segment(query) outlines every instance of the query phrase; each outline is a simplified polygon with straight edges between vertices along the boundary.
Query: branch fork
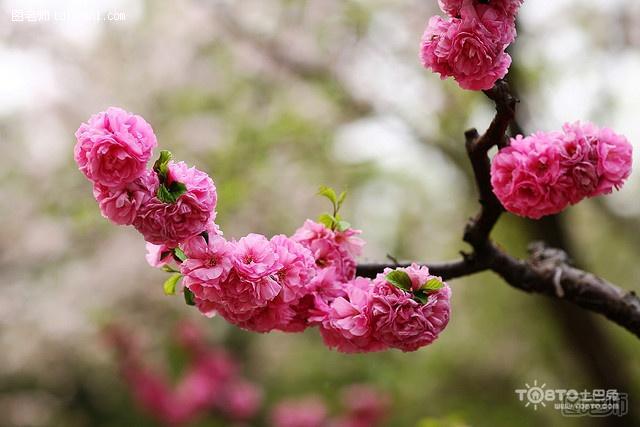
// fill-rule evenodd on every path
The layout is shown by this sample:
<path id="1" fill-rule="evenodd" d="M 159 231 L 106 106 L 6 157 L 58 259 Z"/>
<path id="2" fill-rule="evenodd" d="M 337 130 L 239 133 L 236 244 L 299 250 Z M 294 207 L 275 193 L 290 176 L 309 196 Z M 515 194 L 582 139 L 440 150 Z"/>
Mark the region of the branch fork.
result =
<path id="1" fill-rule="evenodd" d="M 603 315 L 640 338 L 640 299 L 633 291 L 628 292 L 609 282 L 592 274 L 573 267 L 567 254 L 562 250 L 551 248 L 540 242 L 532 243 L 529 247 L 529 259 L 522 260 L 509 255 L 491 241 L 490 234 L 504 210 L 494 193 L 491 186 L 489 150 L 496 145 L 500 149 L 508 145 L 507 131 L 514 118 L 518 101 L 511 93 L 507 82 L 499 80 L 492 89 L 483 92 L 496 104 L 496 114 L 487 131 L 481 136 L 475 128 L 465 132 L 465 145 L 473 171 L 479 195 L 480 210 L 465 226 L 463 240 L 471 246 L 472 252 L 461 252 L 462 259 L 449 262 L 428 264 L 431 274 L 438 275 L 447 280 L 470 275 L 484 271 L 492 271 L 500 276 L 511 286 L 526 292 L 542 294 L 570 302 L 580 307 Z M 386 268 L 404 267 L 409 264 L 362 264 L 358 266 L 358 274 L 367 277 L 374 277 Z"/>

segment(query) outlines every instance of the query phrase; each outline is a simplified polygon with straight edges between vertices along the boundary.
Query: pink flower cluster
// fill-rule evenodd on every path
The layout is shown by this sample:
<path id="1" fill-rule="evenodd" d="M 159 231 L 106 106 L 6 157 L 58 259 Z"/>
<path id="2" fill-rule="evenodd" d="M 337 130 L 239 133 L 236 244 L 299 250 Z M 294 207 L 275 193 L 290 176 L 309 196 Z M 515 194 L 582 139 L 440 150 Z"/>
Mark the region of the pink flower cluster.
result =
<path id="1" fill-rule="evenodd" d="M 568 206 L 577 203 L 585 198 L 611 193 L 614 189 L 619 189 L 631 172 L 632 164 L 632 146 L 624 136 L 619 135 L 607 128 L 599 128 L 593 124 L 576 122 L 572 124 L 565 124 L 561 132 L 539 132 L 527 137 L 519 136 L 511 140 L 510 145 L 500 150 L 493 160 L 491 168 L 491 180 L 494 192 L 505 208 L 515 214 L 535 219 L 560 212 Z"/>
<path id="2" fill-rule="evenodd" d="M 341 295 L 320 307 L 321 315 L 314 318 L 319 322 L 320 330 L 326 344 L 330 347 L 349 353 L 378 351 L 393 347 L 404 351 L 413 351 L 434 341 L 448 323 L 450 314 L 450 300 L 451 292 L 449 286 L 438 278 L 429 274 L 428 268 L 413 264 L 406 268 L 400 268 L 395 271 L 405 272 L 411 281 L 411 289 L 401 289 L 390 283 L 386 276 L 394 270 L 387 269 L 373 280 L 358 277 L 343 285 L 344 290 Z M 441 288 L 429 294 L 426 302 L 415 298 L 414 294 L 432 279 L 441 284 Z"/>
<path id="3" fill-rule="evenodd" d="M 448 322 L 450 289 L 438 279 L 442 287 L 426 296 L 421 287 L 432 278 L 425 267 L 412 266 L 403 270 L 414 283 L 401 290 L 386 280 L 387 271 L 374 280 L 356 277 L 356 257 L 361 253 L 364 242 L 357 231 L 340 219 L 338 211 L 346 193 L 339 196 L 331 189 L 322 190 L 335 206 L 333 215 L 326 215 L 322 223 L 308 220 L 292 236 L 278 235 L 270 239 L 262 235 L 253 233 L 239 239 L 226 239 L 214 221 L 217 198 L 214 183 L 207 174 L 180 162 L 170 161 L 170 153 L 163 151 L 151 170 L 145 167 L 157 143 L 151 128 L 143 119 L 116 108 L 110 108 L 81 125 L 77 133 L 76 158 L 79 167 L 94 184 L 94 194 L 104 216 L 117 224 L 132 225 L 147 239 L 147 260 L 151 265 L 175 273 L 165 285 L 165 293 L 173 294 L 180 285 L 187 301 L 208 316 L 219 315 L 234 325 L 251 331 L 263 333 L 272 331 L 299 332 L 313 326 L 318 327 L 327 345 L 343 352 L 367 352 L 395 348 L 410 352 L 432 342 Z"/>
<path id="4" fill-rule="evenodd" d="M 511 63 L 511 58 L 505 51 L 506 47 L 516 39 L 515 17 L 523 0 L 492 0 L 488 1 L 470 0 L 440 0 L 439 3 L 442 10 L 449 15 L 448 19 L 436 15 L 430 19 L 422 38 L 420 55 L 423 66 L 439 74 L 442 79 L 453 77 L 463 89 L 474 90 L 489 90 L 497 80 L 505 76 Z"/>
<path id="5" fill-rule="evenodd" d="M 141 117 L 127 112 L 119 108 L 111 107 L 105 111 L 92 116 L 87 122 L 82 124 L 76 133 L 74 156 L 80 170 L 93 183 L 95 196 L 104 217 L 119 225 L 132 225 L 151 243 L 173 246 L 205 230 L 214 221 L 217 196 L 213 181 L 204 173 L 181 162 L 166 161 L 166 172 L 160 175 L 156 169 L 146 169 L 158 142 L 150 125 Z M 176 194 L 176 200 L 162 200 L 161 189 L 171 193 L 170 189 L 184 185 L 184 190 Z"/>
<path id="6" fill-rule="evenodd" d="M 262 402 L 262 392 L 260 388 L 242 377 L 238 374 L 239 366 L 224 349 L 207 347 L 200 330 L 192 324 L 186 322 L 179 325 L 176 337 L 177 342 L 188 355 L 188 364 L 184 373 L 175 385 L 171 385 L 165 376 L 148 366 L 141 358 L 141 353 L 135 344 L 133 337 L 117 326 L 112 326 L 106 331 L 109 341 L 119 353 L 118 361 L 124 378 L 130 388 L 136 402 L 151 416 L 163 425 L 172 426 L 188 424 L 213 411 L 225 419 L 235 421 L 247 421 L 255 416 Z"/>
<path id="7" fill-rule="evenodd" d="M 371 386 L 363 384 L 356 384 L 345 388 L 341 392 L 340 398 L 343 408 L 342 412 L 334 417 L 330 416 L 329 411 L 322 399 L 316 396 L 308 396 L 293 400 L 285 400 L 276 405 L 271 412 L 272 427 L 373 427 L 380 426 L 385 421 L 390 404 L 389 397 Z"/>
<path id="8" fill-rule="evenodd" d="M 220 235 L 200 235 L 188 240 L 180 246 L 187 258 L 179 267 L 184 277 L 184 286 L 193 293 L 198 310 L 209 316 L 218 314 L 234 325 L 255 332 L 268 332 L 274 330 L 297 332 L 312 326 L 318 326 L 325 342 L 330 347 L 348 353 L 377 351 L 392 348 L 413 351 L 432 342 L 448 322 L 450 289 L 446 284 L 424 302 L 414 299 L 412 292 L 397 288 L 387 282 L 385 275 L 393 270 L 387 270 L 375 280 L 355 276 L 355 261 L 352 255 L 360 252 L 363 241 L 357 237 L 358 231 L 350 229 L 345 232 L 336 232 L 321 224 L 309 220 L 290 238 L 280 234 L 269 240 L 262 235 L 251 234 L 236 241 L 228 241 Z M 415 291 L 431 279 L 427 268 L 413 265 L 403 270 L 411 277 Z M 157 249 L 152 246 L 150 257 L 157 260 Z"/>

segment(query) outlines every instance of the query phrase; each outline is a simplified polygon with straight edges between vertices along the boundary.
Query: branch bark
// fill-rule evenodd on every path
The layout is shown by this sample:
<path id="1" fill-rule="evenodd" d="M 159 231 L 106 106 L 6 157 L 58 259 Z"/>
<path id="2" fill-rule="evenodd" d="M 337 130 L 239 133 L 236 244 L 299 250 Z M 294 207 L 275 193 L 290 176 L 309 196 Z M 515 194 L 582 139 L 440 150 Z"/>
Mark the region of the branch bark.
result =
<path id="1" fill-rule="evenodd" d="M 432 273 L 448 280 L 470 275 L 484 271 L 491 271 L 497 274 L 513 287 L 526 292 L 542 294 L 554 298 L 564 299 L 580 307 L 603 315 L 640 338 L 640 299 L 633 291 L 629 292 L 601 278 L 572 266 L 568 257 L 562 250 L 549 248 L 540 242 L 530 245 L 530 257 L 526 260 L 516 258 L 503 251 L 490 238 L 490 234 L 504 209 L 492 191 L 490 179 L 490 161 L 487 152 L 494 146 L 501 148 L 508 144 L 506 133 L 514 118 L 517 101 L 512 95 L 506 82 L 498 81 L 494 87 L 484 93 L 496 104 L 496 114 L 490 126 L 481 137 L 474 128 L 465 133 L 467 153 L 472 166 L 479 195 L 480 211 L 466 225 L 463 238 L 474 250 L 471 254 L 463 253 L 462 259 L 444 263 L 426 264 Z M 358 266 L 358 274 L 367 277 L 374 277 L 385 269 L 401 267 L 408 264 L 363 264 Z"/>

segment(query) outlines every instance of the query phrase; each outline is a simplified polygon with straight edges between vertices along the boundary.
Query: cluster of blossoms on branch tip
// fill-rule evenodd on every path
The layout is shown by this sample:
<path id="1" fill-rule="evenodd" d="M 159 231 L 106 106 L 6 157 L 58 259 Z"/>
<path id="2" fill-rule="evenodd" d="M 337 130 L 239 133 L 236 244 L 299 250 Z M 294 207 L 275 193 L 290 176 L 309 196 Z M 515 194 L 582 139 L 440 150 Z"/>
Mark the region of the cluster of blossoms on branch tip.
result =
<path id="1" fill-rule="evenodd" d="M 75 158 L 79 168 L 93 184 L 95 197 L 104 217 L 117 224 L 134 226 L 147 240 L 147 262 L 174 274 L 164 283 L 165 294 L 173 294 L 182 291 L 188 304 L 194 305 L 206 316 L 219 315 L 231 323 L 246 330 L 263 333 L 272 331 L 299 332 L 309 327 L 318 327 L 326 344 L 342 352 L 368 352 L 394 348 L 404 351 L 413 351 L 434 341 L 449 322 L 451 288 L 439 278 L 430 275 L 428 269 L 414 264 L 407 268 L 386 271 L 373 280 L 356 276 L 356 257 L 360 255 L 364 242 L 359 236 L 360 232 L 340 217 L 339 211 L 346 195 L 324 186 L 319 192 L 333 204 L 333 212 L 320 215 L 317 221 L 307 220 L 292 236 L 278 235 L 271 238 L 252 233 L 237 240 L 225 238 L 215 221 L 217 197 L 215 184 L 206 173 L 171 160 L 171 153 L 163 150 L 151 169 L 146 166 L 157 143 L 153 130 L 142 118 L 117 108 L 109 108 L 81 125 L 76 134 Z"/>
<path id="2" fill-rule="evenodd" d="M 486 90 L 491 88 L 497 80 L 505 76 L 511 63 L 511 58 L 505 51 L 506 47 L 516 39 L 515 17 L 523 0 L 439 0 L 440 8 L 450 16 L 446 19 L 438 15 L 431 17 L 422 38 L 420 56 L 423 66 L 439 74 L 442 79 L 453 77 L 463 89 L 474 90 Z"/>
<path id="3" fill-rule="evenodd" d="M 561 132 L 538 132 L 527 137 L 519 136 L 510 140 L 509 146 L 500 150 L 493 159 L 491 169 L 491 181 L 494 193 L 506 209 L 515 214 L 535 219 L 560 212 L 568 206 L 577 203 L 585 198 L 611 193 L 614 189 L 619 189 L 631 173 L 632 163 L 632 146 L 624 136 L 619 135 L 607 128 L 599 128 L 592 123 L 566 123 Z"/>

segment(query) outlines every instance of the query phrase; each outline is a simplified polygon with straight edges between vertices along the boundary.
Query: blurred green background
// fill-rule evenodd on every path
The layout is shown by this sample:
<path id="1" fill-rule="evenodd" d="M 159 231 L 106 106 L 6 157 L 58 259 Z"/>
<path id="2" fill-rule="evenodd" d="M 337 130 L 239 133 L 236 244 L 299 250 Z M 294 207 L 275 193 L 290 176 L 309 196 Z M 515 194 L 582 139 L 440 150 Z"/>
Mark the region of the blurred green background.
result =
<path id="1" fill-rule="evenodd" d="M 326 350 L 316 330 L 294 335 L 245 333 L 218 319 L 207 320 L 177 298 L 164 297 L 161 287 L 165 275 L 145 264 L 143 239 L 131 228 L 115 227 L 101 217 L 88 183 L 76 169 L 72 156 L 75 129 L 92 114 L 114 104 L 144 116 L 155 128 L 161 147 L 212 175 L 219 190 L 218 221 L 227 236 L 239 237 L 249 232 L 289 233 L 327 207 L 314 193 L 321 183 L 350 191 L 343 213 L 368 242 L 363 261 L 384 260 L 386 254 L 425 262 L 456 258 L 465 221 L 478 207 L 461 136 L 468 127 L 486 128 L 494 107 L 479 93 L 465 91 L 421 68 L 416 52 L 427 19 L 437 12 L 437 1 L 400 0 L 82 1 L 0 1 L 0 289 L 0 426 L 108 426 L 153 425 L 134 407 L 116 370 L 114 356 L 98 335 L 104 323 L 117 320 L 143 336 L 148 357 L 160 365 L 173 363 L 166 351 L 169 333 L 179 318 L 191 318 L 245 361 L 247 375 L 265 388 L 266 404 L 312 392 L 335 402 L 335 389 L 354 382 L 369 382 L 393 396 L 393 410 L 388 426 L 640 425 L 637 412 L 623 419 L 565 418 L 552 408 L 525 408 L 513 391 L 535 380 L 552 388 L 615 388 L 630 395 L 630 409 L 640 409 L 640 341 L 606 320 L 555 301 L 514 291 L 489 272 L 453 282 L 452 322 L 436 344 L 409 355 L 394 351 L 350 357 Z M 563 122 L 581 119 L 607 125 L 628 136 L 637 149 L 640 138 L 640 5 L 633 0 L 526 1 L 518 20 L 519 38 L 510 48 L 515 61 L 508 78 L 522 100 L 517 119 L 526 132 L 558 129 Z M 640 174 L 634 173 L 623 191 L 609 197 L 585 201 L 559 216 L 536 223 L 505 215 L 493 236 L 515 254 L 525 255 L 528 241 L 542 238 L 569 251 L 577 264 L 623 287 L 640 291 Z M 50 10 L 49 22 L 13 22 L 16 10 Z M 125 12 L 122 21 L 96 21 L 83 13 Z M 55 20 L 55 12 L 66 11 L 65 19 Z"/>

